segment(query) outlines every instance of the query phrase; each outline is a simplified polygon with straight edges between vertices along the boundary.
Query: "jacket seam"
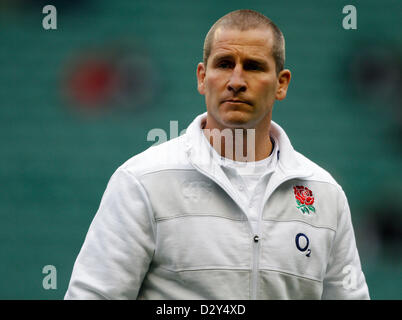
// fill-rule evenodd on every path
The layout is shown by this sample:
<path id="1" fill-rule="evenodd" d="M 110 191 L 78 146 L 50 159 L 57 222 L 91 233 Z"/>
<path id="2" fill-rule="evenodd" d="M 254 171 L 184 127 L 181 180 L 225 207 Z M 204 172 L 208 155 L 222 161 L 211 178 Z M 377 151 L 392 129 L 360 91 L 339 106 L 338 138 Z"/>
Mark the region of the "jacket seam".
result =
<path id="1" fill-rule="evenodd" d="M 305 176 L 297 176 L 291 179 L 292 180 L 298 179 L 302 180 L 307 181 L 312 181 L 319 182 L 331 185 L 337 188 L 338 190 L 339 191 L 343 191 L 341 187 L 337 182 L 333 182 L 329 180 L 325 179 L 309 178 L 311 177 Z M 157 169 L 140 173 L 139 176 L 140 177 L 156 173 L 168 171 L 189 171 L 200 172 L 195 168 L 165 168 L 161 169 Z M 314 169 L 312 172 L 313 172 L 314 175 Z"/>
<path id="2" fill-rule="evenodd" d="M 179 273 L 186 272 L 209 271 L 242 271 L 251 272 L 251 268 L 249 267 L 225 267 L 207 266 L 203 267 L 185 268 L 172 269 L 165 267 L 160 266 L 158 267 L 162 269 L 171 272 L 175 272 Z M 312 277 L 302 276 L 291 272 L 270 268 L 266 268 L 262 267 L 264 268 L 259 268 L 258 271 L 265 271 L 278 273 L 283 274 L 290 276 L 307 280 L 314 281 L 320 283 L 324 282 L 323 281 Z"/>
<path id="3" fill-rule="evenodd" d="M 335 187 L 340 191 L 342 190 L 341 186 L 335 181 L 336 182 L 331 181 L 328 179 L 324 179 L 312 178 L 306 177 L 301 179 L 307 181 L 312 181 L 319 182 L 331 185 Z M 314 174 L 314 170 L 312 170 L 313 172 L 313 176 Z M 296 178 L 294 179 L 299 179 L 297 178 Z"/>
<path id="4" fill-rule="evenodd" d="M 327 229 L 336 232 L 336 229 L 326 226 L 319 225 L 315 225 L 306 221 L 301 220 L 297 219 L 285 220 L 265 219 L 262 219 L 263 223 L 265 221 L 282 222 L 300 222 L 308 225 L 312 227 L 322 229 Z"/>
<path id="5" fill-rule="evenodd" d="M 201 214 L 184 214 L 176 215 L 171 217 L 167 217 L 155 218 L 155 221 L 158 222 L 163 222 L 163 221 L 175 219 L 180 218 L 184 218 L 189 216 L 193 217 L 194 216 L 210 217 L 214 217 L 226 219 L 239 222 L 244 222 L 248 220 L 246 219 L 237 219 L 223 216 L 212 214 L 205 214 L 199 213 Z"/>
<path id="6" fill-rule="evenodd" d="M 139 177 L 143 177 L 147 175 L 150 175 L 156 173 L 168 171 L 192 171 L 199 172 L 194 168 L 164 168 L 162 169 L 157 169 L 149 171 L 141 172 L 143 173 L 139 174 Z"/>
<path id="7" fill-rule="evenodd" d="M 277 270 L 279 269 L 265 268 L 260 268 L 259 271 L 267 271 L 279 273 L 303 279 L 313 281 L 320 283 L 324 282 L 323 281 L 315 278 L 303 276 L 293 273 L 287 271 Z"/>
<path id="8" fill-rule="evenodd" d="M 179 273 L 184 272 L 211 271 L 218 271 L 222 270 L 231 271 L 244 271 L 251 272 L 251 268 L 247 266 L 235 267 L 224 267 L 211 266 L 188 268 L 184 268 L 172 269 L 165 267 L 160 266 L 158 267 L 162 269 L 171 272 L 175 272 Z"/>

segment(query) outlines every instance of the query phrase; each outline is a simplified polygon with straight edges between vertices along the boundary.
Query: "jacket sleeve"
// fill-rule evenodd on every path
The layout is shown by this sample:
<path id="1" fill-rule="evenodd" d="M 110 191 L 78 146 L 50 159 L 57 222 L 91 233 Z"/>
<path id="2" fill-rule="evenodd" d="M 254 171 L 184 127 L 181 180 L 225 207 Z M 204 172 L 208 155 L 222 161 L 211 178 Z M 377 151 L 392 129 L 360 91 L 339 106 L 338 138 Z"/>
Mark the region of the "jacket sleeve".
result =
<path id="1" fill-rule="evenodd" d="M 354 232 L 352 224 L 350 211 L 346 196 L 342 190 L 341 195 L 340 206 L 341 210 L 338 216 L 336 235 L 335 236 L 324 279 L 323 288 L 322 299 L 326 299 L 333 300 L 338 299 L 351 300 L 370 299 L 365 277 L 362 271 L 360 260 L 356 244 Z"/>
<path id="2" fill-rule="evenodd" d="M 63 299 L 136 299 L 143 280 L 147 272 L 154 253 L 155 241 L 153 217 L 146 193 L 137 179 L 125 169 L 119 168 L 113 175 L 110 180 L 103 196 L 98 210 L 90 226 L 83 245 L 75 262 L 68 289 Z"/>

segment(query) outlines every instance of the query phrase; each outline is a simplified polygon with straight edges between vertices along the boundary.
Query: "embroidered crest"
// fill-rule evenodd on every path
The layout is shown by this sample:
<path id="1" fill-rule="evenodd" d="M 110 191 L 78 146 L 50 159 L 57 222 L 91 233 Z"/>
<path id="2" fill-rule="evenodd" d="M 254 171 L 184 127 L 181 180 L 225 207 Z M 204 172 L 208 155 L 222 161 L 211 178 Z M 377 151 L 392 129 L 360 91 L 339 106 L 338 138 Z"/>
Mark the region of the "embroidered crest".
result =
<path id="1" fill-rule="evenodd" d="M 210 182 L 206 181 L 201 181 L 187 180 L 182 183 L 181 188 L 182 195 L 184 196 L 184 200 L 192 201 L 193 202 L 197 202 L 202 200 L 204 201 L 208 201 L 213 192 L 212 185 Z"/>
<path id="2" fill-rule="evenodd" d="M 314 199 L 311 189 L 310 191 L 307 187 L 301 186 L 294 186 L 294 193 L 297 205 L 297 208 L 300 209 L 303 214 L 310 214 L 310 211 L 314 212 L 316 211 L 313 205 L 314 203 Z"/>

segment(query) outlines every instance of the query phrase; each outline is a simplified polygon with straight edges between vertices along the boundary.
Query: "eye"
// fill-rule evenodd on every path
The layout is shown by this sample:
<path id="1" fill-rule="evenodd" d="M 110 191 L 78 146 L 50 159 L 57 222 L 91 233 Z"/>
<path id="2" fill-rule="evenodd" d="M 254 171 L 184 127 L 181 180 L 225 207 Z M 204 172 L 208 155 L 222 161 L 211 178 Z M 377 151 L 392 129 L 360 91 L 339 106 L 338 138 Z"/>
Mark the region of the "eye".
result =
<path id="1" fill-rule="evenodd" d="M 245 64 L 244 67 L 245 70 L 258 71 L 262 71 L 263 69 L 263 68 L 259 63 L 253 62 L 249 62 Z"/>
<path id="2" fill-rule="evenodd" d="M 232 67 L 232 63 L 229 61 L 222 61 L 218 63 L 217 66 L 218 68 L 227 69 Z"/>

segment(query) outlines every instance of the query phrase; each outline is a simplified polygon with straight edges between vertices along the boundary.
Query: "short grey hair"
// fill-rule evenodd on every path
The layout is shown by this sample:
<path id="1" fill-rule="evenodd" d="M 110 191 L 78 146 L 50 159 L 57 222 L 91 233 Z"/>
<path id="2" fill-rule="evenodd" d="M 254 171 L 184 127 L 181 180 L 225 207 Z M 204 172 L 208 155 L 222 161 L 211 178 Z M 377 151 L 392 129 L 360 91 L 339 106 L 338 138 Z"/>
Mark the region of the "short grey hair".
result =
<path id="1" fill-rule="evenodd" d="M 205 37 L 203 51 L 203 61 L 206 68 L 208 59 L 212 50 L 212 48 L 215 32 L 220 27 L 229 29 L 233 29 L 243 31 L 254 29 L 268 28 L 273 32 L 274 38 L 274 42 L 272 50 L 272 54 L 275 61 L 276 69 L 277 74 L 284 69 L 285 57 L 285 40 L 281 31 L 274 23 L 274 22 L 262 14 L 256 11 L 248 9 L 243 9 L 239 10 L 233 11 L 218 19 L 210 29 Z"/>

